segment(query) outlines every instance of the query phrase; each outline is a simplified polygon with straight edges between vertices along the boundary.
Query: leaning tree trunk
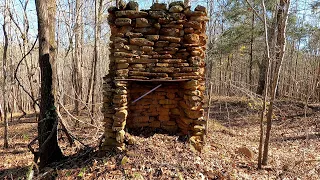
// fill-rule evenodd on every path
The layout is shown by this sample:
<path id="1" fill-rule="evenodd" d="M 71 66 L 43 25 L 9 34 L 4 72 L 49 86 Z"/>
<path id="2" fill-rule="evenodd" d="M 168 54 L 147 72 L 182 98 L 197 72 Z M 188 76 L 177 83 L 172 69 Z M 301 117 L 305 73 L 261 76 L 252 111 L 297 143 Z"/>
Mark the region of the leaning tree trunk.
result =
<path id="1" fill-rule="evenodd" d="M 40 168 L 42 169 L 51 163 L 62 159 L 63 155 L 57 141 L 57 129 L 58 121 L 54 101 L 53 89 L 54 85 L 53 76 L 53 70 L 55 59 L 55 24 L 56 2 L 55 0 L 36 0 L 36 7 L 38 19 L 38 27 L 39 49 L 39 62 L 41 74 L 41 85 L 40 92 L 41 96 L 40 103 L 40 116 L 38 122 L 38 132 L 40 164 Z"/>

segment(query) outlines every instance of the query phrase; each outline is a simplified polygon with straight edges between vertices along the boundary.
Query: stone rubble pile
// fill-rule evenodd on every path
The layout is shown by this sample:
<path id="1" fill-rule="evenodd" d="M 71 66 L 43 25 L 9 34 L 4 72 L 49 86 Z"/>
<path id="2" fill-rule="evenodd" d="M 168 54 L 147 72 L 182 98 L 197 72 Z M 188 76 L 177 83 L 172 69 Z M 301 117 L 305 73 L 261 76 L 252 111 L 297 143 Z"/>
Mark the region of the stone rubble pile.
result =
<path id="1" fill-rule="evenodd" d="M 104 88 L 103 108 L 105 128 L 105 140 L 102 146 L 102 150 L 108 150 L 115 147 L 119 150 L 125 150 L 126 133 L 124 128 L 138 128 L 142 127 L 161 128 L 171 132 L 179 132 L 186 135 L 190 135 L 190 141 L 197 146 L 203 142 L 205 127 L 205 121 L 203 117 L 203 93 L 205 89 L 204 84 L 204 61 L 206 45 L 206 22 L 208 21 L 206 7 L 198 6 L 192 11 L 189 7 L 185 7 L 181 1 L 169 3 L 169 7 L 163 3 L 154 3 L 149 10 L 139 10 L 137 2 L 130 1 L 123 9 L 112 7 L 108 9 L 109 14 L 108 19 L 111 31 L 110 58 L 109 74 L 104 77 Z M 130 103 L 160 83 L 159 80 L 163 81 L 161 87 L 134 104 Z"/>

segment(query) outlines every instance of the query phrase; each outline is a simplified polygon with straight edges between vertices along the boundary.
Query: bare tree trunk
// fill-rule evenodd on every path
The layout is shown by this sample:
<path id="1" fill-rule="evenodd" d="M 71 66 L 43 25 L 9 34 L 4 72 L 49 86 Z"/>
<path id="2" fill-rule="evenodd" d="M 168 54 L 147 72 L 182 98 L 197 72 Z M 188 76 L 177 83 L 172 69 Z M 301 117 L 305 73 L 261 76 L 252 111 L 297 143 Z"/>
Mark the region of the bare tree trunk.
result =
<path id="1" fill-rule="evenodd" d="M 267 165 L 268 159 L 268 152 L 270 135 L 272 123 L 273 105 L 278 85 L 278 82 L 280 74 L 286 46 L 286 30 L 288 15 L 288 13 L 290 5 L 290 0 L 280 0 L 280 5 L 278 6 L 277 21 L 277 27 L 278 31 L 277 36 L 277 48 L 275 49 L 276 53 L 275 52 L 276 56 L 275 66 L 274 64 L 275 69 L 274 72 L 276 73 L 271 80 L 272 80 L 271 84 L 271 97 L 267 115 L 267 121 L 266 136 L 264 144 L 264 149 L 262 163 L 263 165 Z"/>
<path id="2" fill-rule="evenodd" d="M 101 20 L 102 10 L 103 0 L 95 0 L 95 35 L 94 54 L 93 69 L 92 90 L 92 99 L 91 103 L 92 103 L 91 111 L 92 115 L 94 115 L 95 109 L 95 89 L 96 85 L 97 69 L 97 63 L 99 59 L 99 47 L 101 32 Z M 93 124 L 94 123 L 91 119 L 91 124 Z"/>
<path id="3" fill-rule="evenodd" d="M 265 88 L 266 78 L 266 74 L 265 74 L 267 70 L 268 59 L 269 58 L 265 57 L 259 66 L 259 74 L 258 85 L 256 93 L 260 95 L 263 95 L 263 92 Z M 276 18 L 273 18 L 273 21 L 271 25 L 270 24 L 267 30 L 268 34 L 268 36 L 269 52 L 270 53 L 269 57 L 272 58 L 273 58 L 274 46 L 274 38 L 276 33 L 275 28 L 276 30 Z M 272 77 L 272 68 L 269 70 L 271 71 L 270 74 Z M 273 16 L 276 17 L 276 15 Z"/>
<path id="4" fill-rule="evenodd" d="M 251 30 L 251 34 L 250 47 L 250 54 L 249 69 L 249 85 L 250 85 L 249 89 L 252 90 L 252 84 L 253 86 L 252 80 L 253 74 L 252 76 L 253 60 L 253 50 L 254 34 L 254 24 L 255 20 L 254 22 L 255 19 L 254 12 L 252 12 Z"/>
<path id="5" fill-rule="evenodd" d="M 3 54 L 2 67 L 3 77 L 2 88 L 3 106 L 3 110 L 1 110 L 1 104 L 0 107 L 0 121 L 2 118 L 3 115 L 4 125 L 4 148 L 8 148 L 9 147 L 8 138 L 8 127 L 7 110 L 6 105 L 7 107 L 6 95 L 6 91 L 7 75 L 7 71 L 6 67 L 8 48 L 8 36 L 6 28 L 7 20 L 8 1 L 7 0 L 5 1 L 4 16 L 4 22 L 2 28 L 3 28 L 4 38 L 4 47 Z"/>
<path id="6" fill-rule="evenodd" d="M 75 16 L 76 14 L 75 30 L 74 28 L 75 34 L 75 55 L 73 59 L 73 72 L 74 76 L 73 77 L 75 92 L 75 101 L 74 99 L 75 107 L 75 111 L 76 115 L 79 115 L 80 110 L 79 103 L 82 97 L 82 73 L 81 69 L 82 55 L 81 56 L 82 48 L 81 36 L 82 16 L 82 1 L 80 0 L 76 0 L 76 11 Z"/>
<path id="7" fill-rule="evenodd" d="M 264 130 L 263 125 L 264 116 L 266 107 L 266 103 L 268 94 L 269 78 L 271 61 L 270 54 L 270 50 L 268 38 L 268 32 L 266 14 L 266 9 L 265 5 L 264 0 L 262 0 L 263 12 L 264 24 L 265 38 L 266 54 L 267 62 L 266 66 L 267 66 L 265 74 L 266 74 L 265 79 L 265 84 L 263 94 L 263 103 L 261 112 L 260 117 L 260 135 L 258 153 L 258 169 L 261 169 L 262 165 L 262 154 Z"/>
<path id="8" fill-rule="evenodd" d="M 38 21 L 39 52 L 39 62 L 41 74 L 41 87 L 40 91 L 41 95 L 40 106 L 40 115 L 38 123 L 39 152 L 40 158 L 40 168 L 42 169 L 51 163 L 62 159 L 63 155 L 57 141 L 57 130 L 58 120 L 56 111 L 55 107 L 55 103 L 53 91 L 55 84 L 53 76 L 55 76 L 54 72 L 56 72 L 51 68 L 55 67 L 55 50 L 56 46 L 55 41 L 55 24 L 56 4 L 56 0 L 36 0 L 36 6 Z"/>

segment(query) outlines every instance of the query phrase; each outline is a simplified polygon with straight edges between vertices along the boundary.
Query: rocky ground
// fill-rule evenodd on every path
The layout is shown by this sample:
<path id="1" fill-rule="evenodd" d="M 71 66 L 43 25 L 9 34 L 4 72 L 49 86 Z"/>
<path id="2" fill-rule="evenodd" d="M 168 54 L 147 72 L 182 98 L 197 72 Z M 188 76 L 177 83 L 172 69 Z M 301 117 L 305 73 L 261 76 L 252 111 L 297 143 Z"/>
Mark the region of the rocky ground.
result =
<path id="1" fill-rule="evenodd" d="M 261 170 L 257 170 L 257 161 L 259 133 L 259 121 L 257 108 L 260 104 L 243 98 L 221 98 L 213 99 L 212 111 L 209 131 L 206 140 L 206 145 L 201 153 L 194 150 L 189 144 L 186 137 L 151 132 L 146 129 L 141 129 L 140 133 L 135 136 L 136 144 L 129 146 L 127 152 L 120 154 L 111 153 L 104 157 L 100 157 L 97 152 L 98 137 L 102 132 L 96 128 L 87 126 L 79 128 L 71 128 L 74 135 L 82 142 L 88 145 L 88 148 L 78 143 L 70 147 L 65 138 L 60 138 L 60 144 L 65 153 L 69 158 L 39 173 L 36 166 L 32 164 L 33 157 L 27 148 L 27 144 L 36 136 L 37 130 L 34 117 L 10 121 L 10 148 L 6 150 L 0 149 L 0 179 L 24 179 L 31 172 L 29 167 L 33 167 L 34 179 L 42 179 L 50 177 L 58 177 L 58 179 L 320 179 L 320 113 L 311 108 L 305 108 L 301 103 L 282 101 L 276 103 L 270 147 L 269 164 Z M 0 131 L 4 131 L 1 124 Z M 87 119 L 83 116 L 83 120 Z"/>

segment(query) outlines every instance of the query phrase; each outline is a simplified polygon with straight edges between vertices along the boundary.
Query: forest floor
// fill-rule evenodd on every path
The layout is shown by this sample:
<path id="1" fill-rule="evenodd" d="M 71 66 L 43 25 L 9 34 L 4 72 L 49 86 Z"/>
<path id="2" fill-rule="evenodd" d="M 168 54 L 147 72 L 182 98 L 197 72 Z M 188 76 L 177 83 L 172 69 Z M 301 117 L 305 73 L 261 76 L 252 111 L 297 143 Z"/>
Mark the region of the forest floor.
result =
<path id="1" fill-rule="evenodd" d="M 309 179 L 320 179 L 320 109 L 305 108 L 302 103 L 287 101 L 278 101 L 276 105 L 270 143 L 269 160 L 268 165 L 261 170 L 257 170 L 257 164 L 259 133 L 259 114 L 256 108 L 260 104 L 244 98 L 234 97 L 218 97 L 213 100 L 208 134 L 206 138 L 206 144 L 201 153 L 192 150 L 186 138 L 160 133 L 153 133 L 145 129 L 141 129 L 141 134 L 135 136 L 136 144 L 127 146 L 127 152 L 119 154 L 111 153 L 104 157 L 100 157 L 97 152 L 97 146 L 102 130 L 88 125 L 81 125 L 79 129 L 74 127 L 70 129 L 75 137 L 89 147 L 85 147 L 78 142 L 71 147 L 63 134 L 60 138 L 59 142 L 65 155 L 70 155 L 67 159 L 39 173 L 33 163 L 33 155 L 29 152 L 27 145 L 37 135 L 37 126 L 35 117 L 31 116 L 18 120 L 14 119 L 9 125 L 10 149 L 0 149 L 0 179 L 25 179 L 27 174 L 31 174 L 30 167 L 33 167 L 35 179 L 47 179 L 54 176 L 60 179 Z M 90 122 L 85 115 L 80 117 L 84 121 Z M 4 131 L 1 123 L 0 132 Z M 4 139 L 1 132 L 0 139 Z"/>

